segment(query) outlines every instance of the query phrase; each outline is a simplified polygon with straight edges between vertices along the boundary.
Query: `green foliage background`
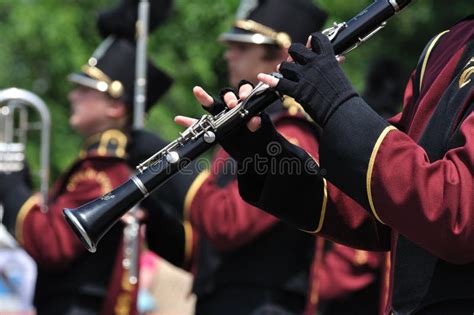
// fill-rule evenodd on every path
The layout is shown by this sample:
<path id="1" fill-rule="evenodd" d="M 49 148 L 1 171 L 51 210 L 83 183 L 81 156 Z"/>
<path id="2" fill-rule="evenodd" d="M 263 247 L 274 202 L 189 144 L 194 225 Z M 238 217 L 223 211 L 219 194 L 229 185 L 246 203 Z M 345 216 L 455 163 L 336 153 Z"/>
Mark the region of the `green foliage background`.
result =
<path id="1" fill-rule="evenodd" d="M 0 0 L 0 80 L 0 87 L 5 88 L 14 86 L 26 89 L 38 94 L 48 104 L 52 117 L 51 173 L 53 179 L 76 158 L 81 141 L 68 126 L 69 107 L 66 95 L 71 87 L 65 78 L 68 73 L 78 70 L 101 41 L 95 29 L 95 20 L 98 11 L 116 4 L 118 0 Z M 147 127 L 159 133 L 168 140 L 174 139 L 180 129 L 171 120 L 177 114 L 198 116 L 203 113 L 190 92 L 194 85 L 200 85 L 214 93 L 226 84 L 225 64 L 222 59 L 223 47 L 216 40 L 218 34 L 228 29 L 232 22 L 234 13 L 238 6 L 239 0 L 175 0 L 173 12 L 168 21 L 150 36 L 149 47 L 149 57 L 174 78 L 175 83 L 172 88 L 150 112 Z M 466 15 L 473 12 L 472 1 L 416 0 L 408 8 L 389 22 L 388 26 L 367 43 L 349 55 L 344 67 L 358 90 L 363 88 L 365 70 L 370 61 L 380 56 L 389 56 L 400 61 L 408 78 L 411 69 L 416 63 L 417 57 L 430 37 Z M 373 1 L 367 0 L 320 0 L 319 3 L 330 15 L 327 25 L 350 18 Z M 37 150 L 37 141 L 30 141 L 28 148 L 29 161 L 33 168 L 38 164 L 34 157 Z"/>

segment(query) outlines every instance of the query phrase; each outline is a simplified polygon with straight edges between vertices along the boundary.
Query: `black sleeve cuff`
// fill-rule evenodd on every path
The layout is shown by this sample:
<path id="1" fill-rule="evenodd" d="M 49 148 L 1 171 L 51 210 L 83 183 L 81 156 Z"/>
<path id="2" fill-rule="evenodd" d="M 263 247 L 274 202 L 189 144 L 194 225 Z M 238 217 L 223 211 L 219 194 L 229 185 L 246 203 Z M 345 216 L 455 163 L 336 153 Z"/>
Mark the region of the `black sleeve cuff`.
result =
<path id="1" fill-rule="evenodd" d="M 307 152 L 289 142 L 281 135 L 275 131 L 276 135 L 272 138 L 272 142 L 260 144 L 266 149 L 264 155 L 258 157 L 239 164 L 239 191 L 244 200 L 257 207 L 305 231 L 317 232 L 321 227 L 325 209 L 326 198 L 325 181 L 321 178 L 319 166 Z"/>
<path id="2" fill-rule="evenodd" d="M 319 150 L 320 156 L 321 167 L 326 173 L 325 177 L 333 184 L 355 200 L 362 206 L 370 212 L 370 207 L 367 188 L 367 177 L 369 166 L 377 141 L 387 128 L 393 128 L 382 118 L 375 112 L 359 97 L 353 97 L 340 106 L 334 113 L 328 121 L 323 131 Z"/>

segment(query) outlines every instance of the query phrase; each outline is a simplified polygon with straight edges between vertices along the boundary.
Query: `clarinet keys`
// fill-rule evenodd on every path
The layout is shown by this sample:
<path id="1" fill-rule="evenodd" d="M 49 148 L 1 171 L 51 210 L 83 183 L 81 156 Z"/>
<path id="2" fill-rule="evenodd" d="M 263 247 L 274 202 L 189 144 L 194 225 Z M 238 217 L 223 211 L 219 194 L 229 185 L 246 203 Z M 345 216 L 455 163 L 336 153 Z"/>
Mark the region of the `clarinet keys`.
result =
<path id="1" fill-rule="evenodd" d="M 205 142 L 211 144 L 209 143 L 213 143 L 216 139 L 215 133 L 211 131 L 208 131 L 204 133 L 203 138 Z"/>
<path id="2" fill-rule="evenodd" d="M 180 158 L 179 154 L 175 151 L 171 151 L 166 154 L 166 161 L 171 164 L 175 164 L 175 163 L 179 162 Z"/>

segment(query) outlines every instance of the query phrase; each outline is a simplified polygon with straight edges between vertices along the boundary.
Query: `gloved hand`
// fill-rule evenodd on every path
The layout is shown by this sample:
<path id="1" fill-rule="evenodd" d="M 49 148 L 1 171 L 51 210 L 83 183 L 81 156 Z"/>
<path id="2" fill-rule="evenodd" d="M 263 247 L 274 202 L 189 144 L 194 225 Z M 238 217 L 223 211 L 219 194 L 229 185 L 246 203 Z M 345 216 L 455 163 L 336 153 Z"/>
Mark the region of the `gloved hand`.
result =
<path id="1" fill-rule="evenodd" d="M 162 139 L 155 134 L 149 131 L 142 129 L 133 129 L 130 133 L 130 137 L 127 146 L 126 151 L 128 156 L 127 163 L 133 168 L 163 148 L 167 143 Z"/>
<path id="2" fill-rule="evenodd" d="M 255 131 L 251 131 L 244 125 L 231 131 L 224 137 L 218 140 L 219 142 L 226 152 L 232 157 L 239 162 L 241 162 L 247 157 L 253 157 L 256 155 L 263 156 L 267 155 L 266 149 L 269 143 L 273 141 L 278 141 L 279 135 L 265 111 L 260 114 L 261 122 L 260 127 Z M 225 94 L 230 92 L 235 94 L 236 98 L 238 98 L 238 92 L 232 88 L 224 88 L 219 93 L 219 98 L 213 97 L 214 103 L 210 106 L 203 106 L 204 109 L 214 115 L 221 111 L 227 106 L 224 100 Z M 246 84 L 251 84 L 249 81 L 243 80 L 239 82 L 239 89 Z"/>
<path id="3" fill-rule="evenodd" d="M 336 58 L 331 44 L 327 36 L 320 33 L 313 33 L 311 41 L 312 50 L 299 43 L 293 44 L 289 49 L 289 53 L 295 62 L 283 62 L 279 70 L 284 78 L 280 79 L 276 89 L 283 94 L 291 96 L 304 107 L 305 111 L 312 117 L 314 121 L 324 128 L 328 120 L 337 109 L 342 104 L 349 99 L 357 95 L 350 82 L 345 75 L 340 67 Z"/>

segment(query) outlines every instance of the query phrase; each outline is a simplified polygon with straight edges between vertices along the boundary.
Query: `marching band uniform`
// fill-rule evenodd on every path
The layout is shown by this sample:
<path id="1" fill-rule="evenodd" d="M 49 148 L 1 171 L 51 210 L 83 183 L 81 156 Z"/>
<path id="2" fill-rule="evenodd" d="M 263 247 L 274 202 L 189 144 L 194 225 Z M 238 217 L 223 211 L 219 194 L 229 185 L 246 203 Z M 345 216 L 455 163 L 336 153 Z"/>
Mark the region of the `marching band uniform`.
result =
<path id="1" fill-rule="evenodd" d="M 239 195 L 235 171 L 231 169 L 235 163 L 224 150 L 219 149 L 213 159 L 210 170 L 200 174 L 191 187 L 186 200 L 185 211 L 195 229 L 201 233 L 201 239 L 211 243 L 217 251 L 219 259 L 213 277 L 206 279 L 212 281 L 212 287 L 198 295 L 197 314 L 220 314 L 224 311 L 229 314 L 249 314 L 262 308 L 279 307 L 293 313 L 301 313 L 305 306 L 305 301 L 308 288 L 309 268 L 313 254 L 314 238 L 310 235 L 293 228 L 243 201 Z M 285 136 L 301 145 L 309 148 L 314 140 L 314 130 L 304 119 L 284 115 L 288 117 L 275 118 L 275 125 Z"/>
<path id="2" fill-rule="evenodd" d="M 128 138 L 119 130 L 107 130 L 84 147 L 78 160 L 56 184 L 49 203 L 47 213 L 42 212 L 37 195 L 33 195 L 22 207 L 18 215 L 15 229 L 17 239 L 38 264 L 38 275 L 35 298 L 35 304 L 38 314 L 67 314 L 77 312 L 85 312 L 96 313 L 109 314 L 114 312 L 114 307 L 118 307 L 121 311 L 115 314 L 131 314 L 136 296 L 136 288 L 121 279 L 124 271 L 121 265 L 121 242 L 123 226 L 121 223 L 114 226 L 101 242 L 100 247 L 95 254 L 87 253 L 77 237 L 66 223 L 62 212 L 64 208 L 75 208 L 93 199 L 106 193 L 127 179 L 131 172 L 125 160 L 125 146 Z M 117 294 L 107 295 L 117 289 L 121 290 Z M 103 309 L 104 301 L 111 308 Z M 121 301 L 116 300 L 120 296 Z"/>
<path id="3" fill-rule="evenodd" d="M 196 308 L 196 314 L 256 314 L 271 312 L 277 314 L 302 313 L 305 307 L 310 266 L 313 254 L 314 240 L 312 236 L 295 229 L 243 201 L 239 195 L 234 167 L 235 163 L 221 147 L 215 153 L 212 159 L 210 170 L 200 174 L 191 186 L 186 197 L 184 217 L 190 222 L 195 234 L 199 241 L 193 253 L 192 259 L 196 264 L 195 270 L 196 274 L 194 290 L 198 297 Z M 288 47 L 292 40 L 299 41 L 305 38 L 307 33 L 320 28 L 326 15 L 308 1 L 241 1 L 234 27 L 229 31 L 220 35 L 219 40 L 253 45 L 266 44 L 280 49 Z M 298 116 L 285 115 L 281 102 L 277 101 L 273 106 L 273 119 L 278 128 L 294 141 L 306 146 L 306 142 L 314 141 L 315 132 L 307 121 Z M 294 14 L 306 14 L 296 23 L 288 23 L 280 17 Z"/>
<path id="4" fill-rule="evenodd" d="M 355 249 L 325 240 L 325 245 L 320 263 L 313 278 L 313 286 L 318 285 L 318 297 L 319 301 L 317 308 L 322 314 L 329 315 L 346 315 L 379 314 L 381 309 L 385 304 L 387 292 L 387 280 L 388 271 L 386 267 L 386 263 L 388 255 L 378 252 L 373 252 Z"/>
<path id="5" fill-rule="evenodd" d="M 87 252 L 64 218 L 63 208 L 76 208 L 108 192 L 128 179 L 132 171 L 130 167 L 147 156 L 150 150 L 158 150 L 163 143 L 159 138 L 144 131 L 133 130 L 128 134 L 121 130 L 110 129 L 87 139 L 76 162 L 56 183 L 47 205 L 47 212 L 41 207 L 39 197 L 28 190 L 22 178 L 18 184 L 9 186 L 8 191 L 3 191 L 2 202 L 5 206 L 5 224 L 21 244 L 38 264 L 38 278 L 35 295 L 35 306 L 39 315 L 70 314 L 136 314 L 136 300 L 138 284 L 131 285 L 128 280 L 128 270 L 122 264 L 124 251 L 122 237 L 124 227 L 122 222 L 117 223 L 102 239 L 96 253 L 92 254 Z M 135 52 L 135 47 L 125 40 L 107 38 L 80 72 L 69 75 L 69 80 L 79 85 L 101 90 L 105 85 L 107 94 L 114 98 L 119 98 L 128 106 L 132 105 Z M 152 65 L 148 64 L 148 81 L 157 87 L 148 92 L 147 109 L 167 90 L 171 83 L 171 79 Z M 2 184 L 11 183 L 10 178 L 1 178 Z M 21 174 L 10 174 L 17 179 Z M 155 203 L 155 208 L 162 205 Z"/>
<path id="6" fill-rule="evenodd" d="M 194 290 L 198 297 L 197 314 L 248 314 L 268 311 L 313 314 L 316 307 L 319 288 L 312 284 L 310 294 L 309 272 L 313 257 L 315 240 L 311 235 L 303 233 L 246 203 L 239 197 L 235 171 L 235 163 L 224 150 L 219 149 L 214 156 L 209 172 L 202 172 L 191 186 L 186 197 L 184 218 L 187 229 L 182 229 L 186 245 L 177 248 L 186 248 L 186 263 L 192 262 L 192 268 L 195 273 L 195 281 Z M 246 9 L 247 18 L 241 11 L 232 31 L 220 35 L 220 40 L 253 43 L 257 34 L 264 38 L 264 43 L 276 43 L 285 47 L 289 42 L 280 40 L 290 38 L 273 30 L 290 28 L 293 36 L 301 41 L 305 39 L 305 34 L 301 34 L 301 29 L 315 29 L 314 21 L 322 21 L 321 12 L 312 13 L 307 7 L 302 11 L 317 15 L 309 25 L 304 26 L 308 21 L 302 18 L 298 24 L 278 26 L 273 29 L 267 27 L 282 20 L 278 18 L 279 14 L 291 15 L 293 11 L 303 7 L 278 1 L 268 1 L 253 10 L 249 6 L 240 5 Z M 292 142 L 310 151 L 315 148 L 317 134 L 314 125 L 298 114 L 298 104 L 290 101 L 286 104 L 290 109 L 282 111 L 280 101 L 271 106 L 278 114 L 272 113 L 272 119 L 278 129 Z M 349 296 L 353 288 L 343 291 Z M 359 270 L 362 274 L 373 270 Z M 346 247 L 346 252 L 357 252 Z M 349 265 L 354 262 L 345 260 Z M 347 282 L 351 281 L 347 276 Z"/>
<path id="7" fill-rule="evenodd" d="M 317 63 L 316 54 L 328 60 L 333 70 L 326 76 L 339 81 L 336 90 L 330 90 L 323 76 L 310 76 L 322 90 L 328 88 L 324 97 L 305 85 L 304 81 L 295 81 L 296 91 L 284 90 L 299 100 L 313 119 L 322 125 L 323 131 L 318 152 L 313 159 L 321 161 L 321 168 L 313 166 L 309 172 L 296 176 L 285 174 L 259 174 L 249 171 L 239 176 L 240 192 L 245 200 L 308 231 L 316 232 L 348 245 L 373 250 L 392 250 L 391 314 L 463 314 L 473 311 L 474 295 L 468 285 L 474 281 L 472 217 L 474 205 L 473 192 L 474 145 L 473 50 L 474 21 L 471 16 L 433 39 L 428 45 L 407 86 L 402 113 L 390 120 L 390 125 L 374 113 L 351 89 L 345 77 L 341 76 L 328 41 L 320 34 L 313 34 L 313 43 L 319 42 L 319 54 L 295 46 L 293 60 L 301 61 L 303 55 Z M 287 156 L 298 158 L 301 162 L 314 161 L 308 154 L 285 141 L 267 125 L 262 125 L 246 148 L 251 151 L 271 141 L 278 141 L 286 149 L 277 158 Z M 289 80 L 297 78 L 296 71 L 314 71 L 315 63 L 305 65 L 281 65 Z M 232 156 L 242 156 L 242 148 L 229 142 L 226 147 Z M 294 193 L 304 190 L 298 199 L 285 197 L 289 190 Z M 278 88 L 283 88 L 289 81 L 280 81 Z"/>

